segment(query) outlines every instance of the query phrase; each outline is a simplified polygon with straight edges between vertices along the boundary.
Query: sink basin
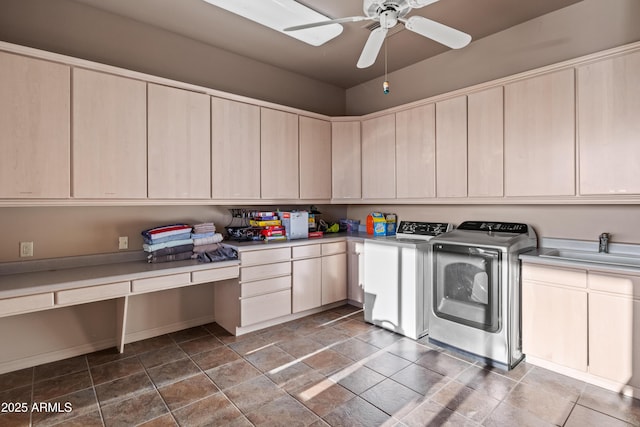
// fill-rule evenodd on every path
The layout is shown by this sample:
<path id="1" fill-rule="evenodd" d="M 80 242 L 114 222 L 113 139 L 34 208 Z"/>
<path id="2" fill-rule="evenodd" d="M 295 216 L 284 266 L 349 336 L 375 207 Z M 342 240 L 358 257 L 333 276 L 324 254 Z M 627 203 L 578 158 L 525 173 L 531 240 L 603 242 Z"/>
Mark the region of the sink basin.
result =
<path id="1" fill-rule="evenodd" d="M 593 252 L 573 250 L 568 250 L 558 249 L 550 251 L 545 254 L 541 254 L 540 257 L 561 259 L 575 261 L 625 266 L 640 267 L 640 257 L 625 255 Z"/>

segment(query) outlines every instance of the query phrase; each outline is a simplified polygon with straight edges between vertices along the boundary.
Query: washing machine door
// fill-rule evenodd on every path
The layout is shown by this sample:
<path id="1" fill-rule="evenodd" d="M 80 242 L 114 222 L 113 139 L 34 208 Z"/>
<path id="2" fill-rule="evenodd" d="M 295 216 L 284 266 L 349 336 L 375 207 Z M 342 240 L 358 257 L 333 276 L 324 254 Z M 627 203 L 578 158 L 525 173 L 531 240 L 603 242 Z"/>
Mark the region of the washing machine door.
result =
<path id="1" fill-rule="evenodd" d="M 502 325 L 501 312 L 501 280 L 500 269 L 502 258 L 502 253 L 499 249 L 438 243 L 433 245 L 433 259 L 434 263 L 432 296 L 433 312 L 435 316 L 447 320 L 489 332 L 496 332 L 500 330 Z"/>

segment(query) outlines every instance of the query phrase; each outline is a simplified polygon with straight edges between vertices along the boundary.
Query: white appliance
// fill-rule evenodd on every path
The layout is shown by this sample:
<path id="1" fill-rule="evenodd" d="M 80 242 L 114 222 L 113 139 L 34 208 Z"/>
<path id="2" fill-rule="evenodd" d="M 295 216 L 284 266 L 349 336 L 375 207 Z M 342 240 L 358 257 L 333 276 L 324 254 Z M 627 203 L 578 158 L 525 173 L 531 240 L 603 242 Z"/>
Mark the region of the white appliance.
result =
<path id="1" fill-rule="evenodd" d="M 289 239 L 304 239 L 308 238 L 309 220 L 309 214 L 305 211 L 293 211 L 291 212 L 282 212 L 279 214 L 282 224 L 285 228 L 286 232 L 286 237 Z"/>
<path id="2" fill-rule="evenodd" d="M 432 298 L 429 341 L 464 353 L 485 363 L 507 369 L 511 369 L 522 360 L 520 313 L 521 308 L 519 254 L 537 246 L 537 236 L 528 224 L 496 222 L 468 221 L 463 223 L 455 230 L 432 239 L 433 273 Z"/>
<path id="3" fill-rule="evenodd" d="M 430 285 L 431 270 L 429 261 L 430 239 L 451 229 L 451 224 L 408 221 L 401 221 L 395 237 L 383 237 L 364 240 L 364 319 L 368 322 L 393 331 L 413 339 L 417 339 L 428 333 L 429 327 Z"/>

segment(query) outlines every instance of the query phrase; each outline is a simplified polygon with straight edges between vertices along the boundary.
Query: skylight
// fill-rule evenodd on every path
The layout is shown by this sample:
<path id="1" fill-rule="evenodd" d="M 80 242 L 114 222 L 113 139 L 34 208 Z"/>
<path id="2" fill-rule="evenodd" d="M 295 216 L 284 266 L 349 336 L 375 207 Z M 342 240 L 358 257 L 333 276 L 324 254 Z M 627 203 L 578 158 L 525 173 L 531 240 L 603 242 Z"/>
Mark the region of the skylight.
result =
<path id="1" fill-rule="evenodd" d="M 314 46 L 319 46 L 341 34 L 343 27 L 339 24 L 332 24 L 298 31 L 284 32 L 283 29 L 293 26 L 324 21 L 331 19 L 293 0 L 203 0 L 211 4 L 248 19 Z"/>

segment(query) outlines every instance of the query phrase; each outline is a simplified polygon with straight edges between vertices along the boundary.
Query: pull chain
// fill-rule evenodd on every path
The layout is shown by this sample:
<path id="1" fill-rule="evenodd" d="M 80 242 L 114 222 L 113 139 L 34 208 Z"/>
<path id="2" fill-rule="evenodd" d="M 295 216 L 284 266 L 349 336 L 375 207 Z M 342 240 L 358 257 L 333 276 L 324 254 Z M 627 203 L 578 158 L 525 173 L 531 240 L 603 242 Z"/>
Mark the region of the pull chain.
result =
<path id="1" fill-rule="evenodd" d="M 389 83 L 387 79 L 387 41 L 385 38 L 384 45 L 384 53 L 385 57 L 384 61 L 385 65 L 385 80 L 383 83 L 383 93 L 388 95 L 390 91 L 389 87 Z"/>

